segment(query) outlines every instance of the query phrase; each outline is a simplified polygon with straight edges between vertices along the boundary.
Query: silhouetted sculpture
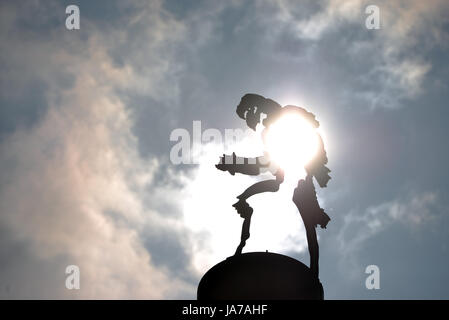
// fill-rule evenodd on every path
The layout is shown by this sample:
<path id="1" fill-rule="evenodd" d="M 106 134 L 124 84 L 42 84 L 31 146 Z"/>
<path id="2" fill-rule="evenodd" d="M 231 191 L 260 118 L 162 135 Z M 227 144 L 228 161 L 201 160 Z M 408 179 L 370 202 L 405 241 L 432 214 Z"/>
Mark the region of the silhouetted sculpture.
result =
<path id="1" fill-rule="evenodd" d="M 317 133 L 320 148 L 314 158 L 305 166 L 306 178 L 300 180 L 293 194 L 293 201 L 299 210 L 305 226 L 310 256 L 310 269 L 313 275 L 318 279 L 318 272 L 319 249 L 316 232 L 317 224 L 324 228 L 331 219 L 318 204 L 313 180 L 313 176 L 321 187 L 326 187 L 330 178 L 329 174 L 330 170 L 325 166 L 328 160 L 321 136 Z M 274 179 L 266 180 L 255 183 L 238 196 L 238 200 L 233 206 L 244 220 L 242 228 L 241 241 L 234 255 L 240 255 L 250 235 L 250 223 L 253 210 L 246 201 L 251 196 L 265 192 L 275 192 L 279 190 L 279 186 L 284 180 L 284 173 L 283 169 L 270 161 L 268 153 L 256 158 L 237 157 L 234 152 L 231 156 L 223 155 L 216 167 L 221 170 L 229 172 L 233 175 L 237 173 L 249 175 L 259 175 L 262 171 L 267 170 L 273 174 Z M 315 119 L 315 115 L 307 111 L 303 108 L 289 105 L 282 107 L 274 101 L 255 94 L 246 94 L 242 99 L 236 110 L 239 117 L 245 120 L 247 124 L 251 129 L 255 130 L 258 123 L 262 123 L 265 128 L 261 135 L 265 138 L 266 131 L 278 118 L 286 113 L 297 113 L 315 128 L 319 128 L 319 122 Z M 292 137 L 291 147 L 294 148 L 295 137 Z M 262 113 L 266 115 L 265 119 L 261 120 Z"/>

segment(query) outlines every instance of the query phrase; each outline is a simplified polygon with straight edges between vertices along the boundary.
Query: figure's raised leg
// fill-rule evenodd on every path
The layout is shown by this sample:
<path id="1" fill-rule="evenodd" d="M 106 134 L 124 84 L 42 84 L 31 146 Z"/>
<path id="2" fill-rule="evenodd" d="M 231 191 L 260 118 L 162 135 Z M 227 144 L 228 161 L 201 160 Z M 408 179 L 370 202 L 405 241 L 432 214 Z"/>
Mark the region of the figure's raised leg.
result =
<path id="1" fill-rule="evenodd" d="M 280 185 L 283 181 L 284 177 L 282 172 L 280 171 L 276 175 L 276 179 L 267 180 L 258 182 L 254 184 L 245 190 L 242 194 L 237 197 L 239 201 L 233 205 L 233 206 L 244 220 L 242 227 L 241 241 L 234 255 L 242 254 L 242 250 L 250 236 L 250 228 L 251 218 L 253 210 L 246 201 L 246 199 L 255 194 L 266 192 L 274 192 L 278 191 Z"/>
<path id="2" fill-rule="evenodd" d="M 278 170 L 278 171 L 275 175 L 276 179 L 272 179 L 268 180 L 260 181 L 254 184 L 249 187 L 240 195 L 237 198 L 241 200 L 245 200 L 252 196 L 256 194 L 267 192 L 277 192 L 279 189 L 280 184 L 284 181 L 284 174 L 282 170 Z"/>

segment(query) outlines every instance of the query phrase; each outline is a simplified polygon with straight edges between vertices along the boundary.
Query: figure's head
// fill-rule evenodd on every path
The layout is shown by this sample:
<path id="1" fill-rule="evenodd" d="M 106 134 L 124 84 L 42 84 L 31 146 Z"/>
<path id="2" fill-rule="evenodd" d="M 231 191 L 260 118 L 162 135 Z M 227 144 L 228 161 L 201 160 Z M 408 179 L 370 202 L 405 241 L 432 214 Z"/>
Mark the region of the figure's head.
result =
<path id="1" fill-rule="evenodd" d="M 281 109 L 281 105 L 271 99 L 267 99 L 262 96 L 254 94 L 245 94 L 242 98 L 238 106 L 236 111 L 239 117 L 245 120 L 247 124 L 251 129 L 256 130 L 257 124 L 261 122 L 261 114 L 265 114 L 268 115 L 276 112 Z"/>

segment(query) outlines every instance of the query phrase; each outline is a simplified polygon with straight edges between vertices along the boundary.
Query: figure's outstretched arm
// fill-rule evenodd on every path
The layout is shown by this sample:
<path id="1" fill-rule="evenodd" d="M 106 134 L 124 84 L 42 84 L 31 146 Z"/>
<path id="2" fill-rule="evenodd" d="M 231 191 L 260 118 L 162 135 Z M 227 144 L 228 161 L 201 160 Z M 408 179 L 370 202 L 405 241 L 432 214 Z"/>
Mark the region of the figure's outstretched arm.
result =
<path id="1" fill-rule="evenodd" d="M 268 168 L 270 164 L 269 159 L 265 156 L 261 156 L 254 158 L 238 157 L 234 152 L 232 155 L 228 156 L 224 154 L 220 158 L 220 162 L 216 166 L 217 169 L 224 171 L 228 171 L 231 175 L 235 175 L 235 173 L 241 173 L 247 175 L 259 175 L 262 168 Z"/>
<path id="2" fill-rule="evenodd" d="M 239 201 L 233 205 L 233 206 L 244 220 L 242 227 L 241 241 L 236 250 L 235 255 L 238 255 L 242 253 L 242 250 L 250 236 L 250 223 L 253 210 L 245 200 L 255 194 L 266 192 L 275 192 L 279 190 L 279 185 L 284 181 L 284 175 L 281 169 L 278 169 L 275 175 L 277 179 L 273 179 L 261 181 L 254 184 L 245 190 L 242 194 L 237 197 Z"/>

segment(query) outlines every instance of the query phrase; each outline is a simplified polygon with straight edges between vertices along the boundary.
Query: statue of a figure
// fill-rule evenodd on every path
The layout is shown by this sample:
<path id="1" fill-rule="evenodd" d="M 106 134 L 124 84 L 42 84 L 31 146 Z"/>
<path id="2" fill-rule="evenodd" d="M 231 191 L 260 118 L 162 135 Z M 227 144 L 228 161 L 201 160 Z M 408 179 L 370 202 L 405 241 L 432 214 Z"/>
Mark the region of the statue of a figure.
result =
<path id="1" fill-rule="evenodd" d="M 324 228 L 331 219 L 318 204 L 313 180 L 313 176 L 321 187 L 326 187 L 330 178 L 329 174 L 330 170 L 325 166 L 328 160 L 321 136 L 317 133 L 319 144 L 318 150 L 314 158 L 305 165 L 306 177 L 298 182 L 293 194 L 293 201 L 299 210 L 305 226 L 310 256 L 310 268 L 313 274 L 318 278 L 318 268 L 319 250 L 316 232 L 317 224 Z M 231 156 L 224 155 L 220 159 L 220 163 L 216 165 L 217 169 L 229 172 L 233 175 L 237 173 L 249 175 L 258 175 L 264 171 L 270 171 L 275 179 L 266 180 L 255 183 L 238 196 L 238 200 L 233 206 L 244 220 L 242 228 L 241 241 L 236 251 L 236 255 L 240 254 L 250 235 L 249 231 L 251 218 L 253 210 L 246 201 L 251 196 L 265 192 L 275 192 L 279 190 L 279 186 L 284 180 L 284 173 L 283 168 L 271 161 L 269 154 L 265 152 L 262 156 L 255 158 L 249 158 L 237 157 L 234 152 Z M 315 119 L 315 115 L 307 111 L 303 108 L 289 105 L 282 107 L 274 101 L 255 94 L 246 94 L 242 99 L 236 110 L 239 117 L 245 120 L 250 129 L 256 130 L 256 126 L 260 123 L 265 127 L 262 134 L 264 140 L 268 129 L 279 117 L 288 113 L 297 113 L 315 128 L 319 128 L 319 122 Z M 295 148 L 295 137 L 291 137 L 291 148 Z M 261 117 L 262 114 L 267 115 L 262 121 Z"/>

